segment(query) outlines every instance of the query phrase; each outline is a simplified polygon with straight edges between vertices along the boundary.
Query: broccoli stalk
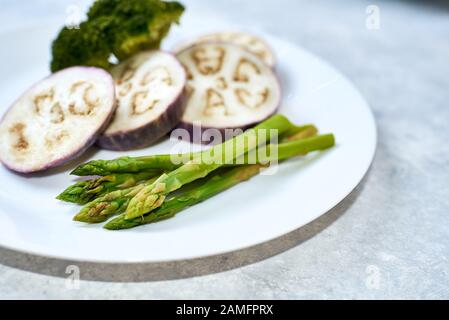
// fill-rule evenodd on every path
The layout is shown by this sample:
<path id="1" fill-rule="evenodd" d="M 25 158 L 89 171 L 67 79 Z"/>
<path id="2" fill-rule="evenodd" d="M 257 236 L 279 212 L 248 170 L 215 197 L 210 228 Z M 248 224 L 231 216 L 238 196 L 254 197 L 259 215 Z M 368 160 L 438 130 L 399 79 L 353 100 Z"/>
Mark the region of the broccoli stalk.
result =
<path id="1" fill-rule="evenodd" d="M 119 62 L 142 50 L 159 48 L 162 40 L 168 33 L 172 24 L 178 22 L 184 10 L 183 6 L 177 2 L 165 2 L 158 0 L 96 0 L 88 12 L 88 19 L 80 25 L 79 29 L 63 28 L 53 43 L 52 50 L 53 57 L 51 65 L 52 72 L 76 65 L 83 65 L 100 67 L 108 70 L 111 66 L 111 57 L 117 58 Z"/>

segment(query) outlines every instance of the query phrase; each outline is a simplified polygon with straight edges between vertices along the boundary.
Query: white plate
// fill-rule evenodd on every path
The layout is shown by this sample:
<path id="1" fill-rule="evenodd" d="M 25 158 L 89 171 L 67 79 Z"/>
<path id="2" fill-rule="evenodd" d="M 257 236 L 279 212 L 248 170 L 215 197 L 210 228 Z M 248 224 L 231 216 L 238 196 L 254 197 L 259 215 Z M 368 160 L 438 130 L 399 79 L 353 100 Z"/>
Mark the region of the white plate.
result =
<path id="1" fill-rule="evenodd" d="M 312 221 L 332 208 L 348 195 L 362 179 L 372 161 L 376 144 L 376 131 L 374 119 L 365 100 L 345 77 L 317 57 L 286 41 L 265 35 L 265 37 L 275 50 L 278 61 L 277 68 L 283 84 L 284 100 L 280 111 L 298 123 L 315 123 L 322 131 L 335 133 L 338 145 L 330 151 L 281 164 L 278 173 L 273 176 L 258 176 L 181 213 L 174 218 L 160 223 L 117 232 L 106 231 L 99 225 L 88 225 L 72 222 L 71 218 L 77 210 L 76 206 L 59 202 L 54 197 L 75 179 L 67 174 L 74 165 L 58 170 L 52 174 L 27 177 L 17 175 L 1 167 L 0 172 L 0 245 L 12 249 L 51 257 L 96 262 L 155 262 L 195 258 L 223 253 L 258 244 L 283 235 Z M 0 42 L 5 50 L 0 50 L 0 113 L 4 113 L 7 108 L 25 89 L 48 73 L 49 44 L 59 26 L 52 25 L 0 35 Z M 227 23 L 217 24 L 218 19 L 201 17 L 186 16 L 181 26 L 172 32 L 166 45 L 171 47 L 175 42 L 204 32 L 204 26 L 214 25 L 214 31 Z M 166 153 L 173 144 L 167 141 L 144 150 L 127 153 L 133 155 Z M 83 159 L 98 158 L 113 158 L 124 154 L 115 152 L 100 151 L 91 153 Z"/>

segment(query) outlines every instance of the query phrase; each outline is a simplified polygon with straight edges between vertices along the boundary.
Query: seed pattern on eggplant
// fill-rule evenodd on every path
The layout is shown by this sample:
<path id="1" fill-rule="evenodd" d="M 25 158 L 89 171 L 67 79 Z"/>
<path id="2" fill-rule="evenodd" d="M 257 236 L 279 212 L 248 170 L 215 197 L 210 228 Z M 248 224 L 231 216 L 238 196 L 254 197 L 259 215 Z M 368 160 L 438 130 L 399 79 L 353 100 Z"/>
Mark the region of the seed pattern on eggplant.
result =
<path id="1" fill-rule="evenodd" d="M 198 134 L 203 135 L 208 129 L 215 129 L 223 132 L 227 129 L 245 129 L 267 118 L 276 111 L 281 99 L 281 92 L 279 82 L 273 70 L 269 67 L 257 56 L 238 46 L 227 43 L 201 43 L 186 49 L 178 54 L 178 58 L 184 66 L 188 75 L 187 87 L 188 97 L 188 104 L 181 122 L 178 127 L 190 130 L 190 140 L 196 142 L 209 143 L 201 138 Z M 197 123 L 202 127 L 197 130 L 192 130 L 198 127 Z"/>
<path id="2" fill-rule="evenodd" d="M 261 59 L 268 65 L 273 68 L 275 65 L 276 61 L 274 53 L 267 43 L 262 39 L 255 35 L 244 32 L 237 32 L 229 31 L 227 32 L 219 32 L 203 35 L 188 43 L 178 46 L 174 51 L 178 53 L 193 45 L 204 43 L 217 42 L 222 42 L 234 44 L 240 46 L 259 57 Z"/>
<path id="3" fill-rule="evenodd" d="M 0 160 L 11 170 L 23 173 L 37 172 L 63 164 L 82 154 L 86 149 L 94 143 L 98 135 L 110 121 L 115 107 L 115 91 L 112 76 L 102 69 L 86 67 L 72 67 L 53 74 L 35 85 L 23 94 L 11 107 L 4 116 L 0 124 Z"/>
<path id="4" fill-rule="evenodd" d="M 173 55 L 159 51 L 146 51 L 137 55 L 115 67 L 111 72 L 116 83 L 118 108 L 111 124 L 99 139 L 97 144 L 104 149 L 117 150 L 126 150 L 142 148 L 151 145 L 172 130 L 180 120 L 185 110 L 185 92 L 186 74 L 182 66 Z"/>

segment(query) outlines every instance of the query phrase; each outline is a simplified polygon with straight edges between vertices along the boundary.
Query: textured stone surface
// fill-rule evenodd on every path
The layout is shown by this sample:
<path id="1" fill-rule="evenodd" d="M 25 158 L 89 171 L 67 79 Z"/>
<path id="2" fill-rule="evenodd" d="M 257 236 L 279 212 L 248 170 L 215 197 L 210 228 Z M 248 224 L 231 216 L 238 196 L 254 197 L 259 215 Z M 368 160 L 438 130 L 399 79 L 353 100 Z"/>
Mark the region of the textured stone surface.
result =
<path id="1" fill-rule="evenodd" d="M 281 238 L 256 247 L 226 255 L 199 260 L 157 265 L 80 265 L 83 280 L 77 290 L 67 290 L 65 269 L 70 262 L 42 258 L 0 249 L 0 298 L 214 298 L 314 298 L 449 298 L 449 155 L 447 122 L 449 118 L 449 5 L 430 1 L 327 1 L 253 0 L 199 1 L 186 1 L 190 10 L 213 10 L 240 24 L 256 26 L 297 43 L 327 60 L 349 77 L 363 93 L 374 110 L 379 130 L 379 146 L 374 163 L 368 175 L 358 189 L 334 210 L 311 224 Z M 3 30 L 33 23 L 50 15 L 58 15 L 63 22 L 67 3 L 87 5 L 88 1 L 23 1 L 3 0 L 0 15 Z M 369 30 L 365 27 L 366 7 L 375 3 L 380 9 L 380 30 Z"/>

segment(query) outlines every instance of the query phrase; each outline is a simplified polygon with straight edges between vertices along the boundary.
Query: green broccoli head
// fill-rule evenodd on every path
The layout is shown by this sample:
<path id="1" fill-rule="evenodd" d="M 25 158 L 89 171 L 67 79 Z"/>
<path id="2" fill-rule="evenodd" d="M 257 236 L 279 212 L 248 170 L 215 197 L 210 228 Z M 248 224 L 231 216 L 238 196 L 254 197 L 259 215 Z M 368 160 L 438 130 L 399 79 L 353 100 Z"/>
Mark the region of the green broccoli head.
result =
<path id="1" fill-rule="evenodd" d="M 109 65 L 110 50 L 107 39 L 104 37 L 105 27 L 100 19 L 94 22 L 85 22 L 80 25 L 79 29 L 70 29 L 66 27 L 61 30 L 57 38 L 53 43 L 52 48 L 53 58 L 51 64 L 51 68 L 52 72 L 72 66 L 77 65 L 81 65 L 94 66 L 108 69 Z"/>
<path id="2" fill-rule="evenodd" d="M 173 22 L 177 23 L 184 10 L 183 6 L 176 2 L 164 2 L 156 0 L 129 0 L 125 1 L 112 1 L 116 4 L 115 9 L 111 15 L 115 17 L 118 24 L 114 39 L 112 50 L 113 54 L 120 60 L 125 59 L 134 54 L 142 50 L 159 48 L 162 40 L 167 34 Z M 101 0 L 96 3 L 105 1 L 110 3 L 112 0 Z M 95 10 L 96 14 L 98 14 L 98 10 Z"/>
<path id="3" fill-rule="evenodd" d="M 106 69 L 111 66 L 110 61 L 111 56 L 115 56 L 119 61 L 123 60 L 142 50 L 159 48 L 162 40 L 168 33 L 172 24 L 177 23 L 185 8 L 179 2 L 165 2 L 158 0 L 97 0 L 88 11 L 88 21 L 81 24 L 79 29 L 62 29 L 53 45 L 53 59 L 51 66 L 52 72 L 74 65 L 85 65 L 101 67 Z"/>
<path id="4" fill-rule="evenodd" d="M 87 16 L 89 20 L 94 19 L 101 16 L 109 16 L 113 15 L 114 11 L 115 11 L 118 4 L 118 3 L 123 2 L 120 0 L 96 0 L 89 9 Z"/>

